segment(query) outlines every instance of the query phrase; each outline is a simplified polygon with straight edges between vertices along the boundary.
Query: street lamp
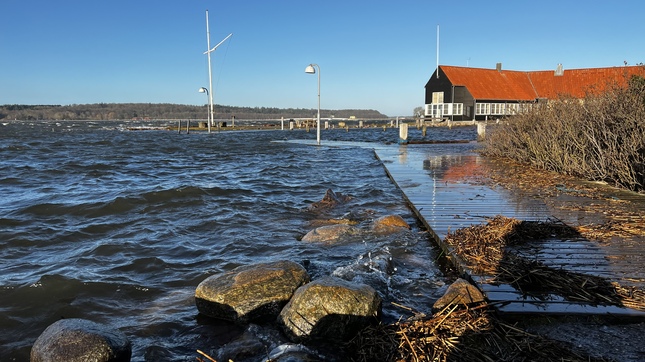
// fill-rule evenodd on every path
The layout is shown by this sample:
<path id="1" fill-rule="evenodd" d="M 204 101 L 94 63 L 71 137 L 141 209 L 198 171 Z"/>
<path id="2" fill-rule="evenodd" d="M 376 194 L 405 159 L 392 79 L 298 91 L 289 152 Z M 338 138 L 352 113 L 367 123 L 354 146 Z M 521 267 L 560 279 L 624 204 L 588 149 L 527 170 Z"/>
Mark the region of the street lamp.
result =
<path id="1" fill-rule="evenodd" d="M 305 72 L 305 73 L 312 74 L 318 74 L 318 102 L 317 123 L 317 143 L 319 146 L 321 142 L 320 137 L 320 69 L 319 65 L 315 64 L 311 64 L 306 67 Z M 317 67 L 318 71 L 316 73 L 316 69 L 313 67 Z"/>
<path id="2" fill-rule="evenodd" d="M 210 134 L 211 130 L 211 114 L 213 113 L 207 112 L 208 113 L 207 116 L 208 122 L 207 120 L 208 126 L 208 131 Z M 206 93 L 208 99 L 209 97 L 209 92 L 207 88 L 203 87 L 202 86 L 199 90 L 200 93 Z"/>

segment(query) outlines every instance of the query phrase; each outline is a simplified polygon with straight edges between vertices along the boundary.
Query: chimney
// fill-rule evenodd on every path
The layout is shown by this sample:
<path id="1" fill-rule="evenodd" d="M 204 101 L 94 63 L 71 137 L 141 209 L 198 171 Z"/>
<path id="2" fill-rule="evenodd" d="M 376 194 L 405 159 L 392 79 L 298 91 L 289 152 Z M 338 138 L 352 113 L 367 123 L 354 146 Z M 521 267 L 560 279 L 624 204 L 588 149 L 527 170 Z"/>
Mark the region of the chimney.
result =
<path id="1" fill-rule="evenodd" d="M 564 72 L 562 64 L 558 64 L 556 69 L 554 73 L 555 76 L 563 76 Z"/>
<path id="2" fill-rule="evenodd" d="M 503 71 L 502 70 L 502 63 L 500 62 L 501 63 L 496 63 L 496 70 L 499 72 Z"/>

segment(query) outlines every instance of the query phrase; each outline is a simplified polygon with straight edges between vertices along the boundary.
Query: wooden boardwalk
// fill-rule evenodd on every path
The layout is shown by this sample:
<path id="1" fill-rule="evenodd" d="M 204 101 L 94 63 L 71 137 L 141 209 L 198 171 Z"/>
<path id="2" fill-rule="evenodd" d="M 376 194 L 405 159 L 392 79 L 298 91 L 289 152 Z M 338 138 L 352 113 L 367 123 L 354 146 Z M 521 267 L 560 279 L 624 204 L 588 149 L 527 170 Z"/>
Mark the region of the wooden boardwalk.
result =
<path id="1" fill-rule="evenodd" d="M 582 218 L 594 216 L 581 215 L 579 211 L 553 210 L 542 200 L 519 195 L 500 187 L 490 187 L 488 182 L 484 182 L 486 168 L 491 166 L 475 152 L 473 144 L 434 144 L 430 145 L 403 145 L 375 148 L 376 156 L 382 161 L 387 173 L 402 191 L 410 206 L 446 253 L 451 253 L 450 249 L 443 241 L 449 231 L 482 223 L 497 215 L 532 221 L 543 221 L 555 217 L 570 225 L 577 224 Z M 631 242 L 602 244 L 587 240 L 548 240 L 524 245 L 514 252 L 531 260 L 537 260 L 552 268 L 601 277 L 624 285 L 645 288 L 645 240 L 641 238 Z M 510 285 L 493 283 L 491 275 L 474 275 L 456 260 L 457 268 L 475 282 L 501 313 L 520 314 L 530 313 L 565 314 L 597 314 L 627 317 L 645 317 L 645 312 L 622 307 L 590 305 L 569 302 L 556 295 L 538 299 L 525 296 Z"/>

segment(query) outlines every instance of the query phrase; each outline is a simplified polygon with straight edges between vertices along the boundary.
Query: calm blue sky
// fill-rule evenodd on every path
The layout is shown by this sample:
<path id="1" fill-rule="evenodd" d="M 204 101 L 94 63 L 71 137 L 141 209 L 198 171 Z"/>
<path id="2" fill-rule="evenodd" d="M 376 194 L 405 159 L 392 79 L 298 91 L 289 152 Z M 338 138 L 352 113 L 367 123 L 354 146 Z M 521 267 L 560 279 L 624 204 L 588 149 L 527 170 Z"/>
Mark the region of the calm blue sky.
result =
<path id="1" fill-rule="evenodd" d="M 424 86 L 436 67 L 437 24 L 440 28 L 440 64 L 490 68 L 500 61 L 505 69 L 522 70 L 554 69 L 561 62 L 565 69 L 616 66 L 645 62 L 645 2 L 638 0 L 610 2 L 552 1 L 529 1 L 333 0 L 316 1 L 266 0 L 217 1 L 213 0 L 112 0 L 108 1 L 70 0 L 0 0 L 0 104 L 67 104 L 140 102 L 153 103 L 206 104 L 207 96 L 196 91 L 203 86 L 208 87 L 205 11 L 209 10 L 212 46 L 232 32 L 232 37 L 212 54 L 214 103 L 233 106 L 317 108 L 317 77 L 303 72 L 308 63 L 318 63 L 321 69 L 321 108 L 326 109 L 375 109 L 389 116 L 411 115 L 414 108 L 424 104 Z"/>

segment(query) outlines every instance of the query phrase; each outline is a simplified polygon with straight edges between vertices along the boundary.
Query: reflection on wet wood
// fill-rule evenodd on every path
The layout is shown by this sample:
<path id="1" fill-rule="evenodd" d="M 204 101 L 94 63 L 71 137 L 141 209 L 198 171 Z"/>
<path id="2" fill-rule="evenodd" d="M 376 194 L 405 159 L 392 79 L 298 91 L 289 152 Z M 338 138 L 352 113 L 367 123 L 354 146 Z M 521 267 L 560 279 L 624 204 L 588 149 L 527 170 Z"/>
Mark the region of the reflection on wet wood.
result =
<path id="1" fill-rule="evenodd" d="M 431 145 L 376 149 L 377 156 L 383 163 L 387 173 L 402 191 L 410 206 L 431 233 L 435 240 L 460 271 L 469 274 L 501 313 L 606 314 L 645 317 L 645 312 L 617 306 L 604 306 L 576 303 L 554 296 L 538 299 L 530 297 L 507 284 L 501 284 L 489 276 L 474 275 L 443 239 L 452 231 L 481 224 L 498 215 L 529 221 L 542 221 L 555 218 L 573 226 L 605 222 L 605 215 L 585 212 L 585 208 L 596 207 L 598 200 L 581 202 L 580 196 L 572 192 L 560 198 L 561 204 L 567 206 L 554 209 L 552 202 L 517 190 L 513 192 L 484 179 L 492 166 L 469 148 L 456 146 L 447 153 L 445 145 L 438 150 Z M 645 284 L 645 271 L 641 270 L 645 256 L 645 243 L 601 243 L 580 237 L 576 238 L 534 241 L 512 248 L 515 254 L 528 260 L 538 262 L 550 268 L 585 275 L 602 278 L 625 287 L 643 288 Z M 612 192 L 609 188 L 603 192 L 610 195 L 607 202 L 615 202 L 619 196 L 641 203 L 640 208 L 645 209 L 642 196 Z"/>

